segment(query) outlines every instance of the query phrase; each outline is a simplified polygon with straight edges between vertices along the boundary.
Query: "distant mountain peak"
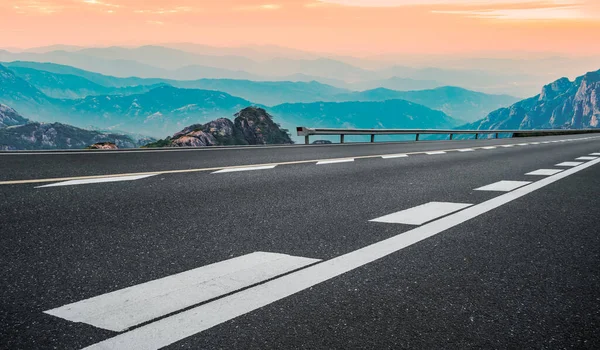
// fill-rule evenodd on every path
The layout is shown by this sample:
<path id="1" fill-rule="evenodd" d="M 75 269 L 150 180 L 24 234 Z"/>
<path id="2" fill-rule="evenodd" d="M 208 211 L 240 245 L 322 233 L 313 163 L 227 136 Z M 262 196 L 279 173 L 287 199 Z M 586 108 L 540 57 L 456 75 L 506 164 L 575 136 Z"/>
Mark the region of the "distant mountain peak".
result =
<path id="1" fill-rule="evenodd" d="M 542 129 L 555 128 L 559 129 L 566 128 L 600 128 L 600 70 L 584 74 L 573 81 L 566 78 L 561 78 L 543 87 L 539 95 L 519 102 L 507 108 L 502 108 L 491 113 L 484 119 L 471 125 L 475 129 L 485 130 L 490 129 Z"/>

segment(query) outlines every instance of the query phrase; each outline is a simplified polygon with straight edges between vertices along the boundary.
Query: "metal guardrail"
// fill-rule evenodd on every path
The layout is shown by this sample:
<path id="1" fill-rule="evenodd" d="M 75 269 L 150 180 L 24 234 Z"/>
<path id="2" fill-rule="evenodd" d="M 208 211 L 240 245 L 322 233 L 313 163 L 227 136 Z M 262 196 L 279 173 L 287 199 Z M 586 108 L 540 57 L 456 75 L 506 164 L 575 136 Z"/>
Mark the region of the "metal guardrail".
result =
<path id="1" fill-rule="evenodd" d="M 305 137 L 305 144 L 309 144 L 309 136 L 316 135 L 333 136 L 340 135 L 340 143 L 344 143 L 344 137 L 347 135 L 371 135 L 371 143 L 375 142 L 375 135 L 416 135 L 416 142 L 422 134 L 430 135 L 443 134 L 450 135 L 449 139 L 452 140 L 456 134 L 474 135 L 477 140 L 481 134 L 494 134 L 496 139 L 501 134 L 511 134 L 511 137 L 542 136 L 593 133 L 600 133 L 600 129 L 549 129 L 527 130 L 464 130 L 442 129 L 348 129 L 326 128 L 317 128 L 297 127 L 297 135 Z"/>

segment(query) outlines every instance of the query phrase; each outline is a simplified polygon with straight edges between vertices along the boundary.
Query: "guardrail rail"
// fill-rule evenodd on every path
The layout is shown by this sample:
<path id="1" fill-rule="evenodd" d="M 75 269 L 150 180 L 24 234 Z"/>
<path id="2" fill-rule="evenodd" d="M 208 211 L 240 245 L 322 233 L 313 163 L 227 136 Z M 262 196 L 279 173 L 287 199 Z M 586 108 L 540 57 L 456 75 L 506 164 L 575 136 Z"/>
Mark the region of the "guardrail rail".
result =
<path id="1" fill-rule="evenodd" d="M 444 134 L 449 135 L 449 139 L 453 141 L 454 135 L 474 135 L 477 140 L 481 134 L 494 134 L 496 139 L 501 134 L 510 134 L 511 137 L 544 136 L 595 133 L 600 133 L 600 128 L 596 129 L 548 129 L 526 130 L 464 130 L 442 129 L 350 129 L 328 128 L 317 128 L 297 127 L 297 132 L 298 136 L 304 136 L 305 140 L 305 144 L 309 145 L 309 137 L 318 135 L 327 136 L 340 136 L 340 143 L 344 143 L 346 135 L 371 135 L 371 143 L 375 143 L 375 135 L 416 135 L 415 140 L 419 141 L 420 135 L 433 135 Z"/>

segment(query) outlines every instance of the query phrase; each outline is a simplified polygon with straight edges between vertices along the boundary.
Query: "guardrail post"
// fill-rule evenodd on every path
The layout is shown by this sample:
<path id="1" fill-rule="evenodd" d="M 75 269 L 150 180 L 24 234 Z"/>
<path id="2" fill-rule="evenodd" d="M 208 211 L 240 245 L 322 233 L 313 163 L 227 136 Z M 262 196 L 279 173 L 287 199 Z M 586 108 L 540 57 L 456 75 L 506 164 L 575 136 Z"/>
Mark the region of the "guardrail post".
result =
<path id="1" fill-rule="evenodd" d="M 305 145 L 309 145 L 310 144 L 309 139 L 309 135 L 305 135 Z"/>
<path id="2" fill-rule="evenodd" d="M 475 135 L 475 139 L 477 140 L 479 135 L 477 132 Z"/>
<path id="3" fill-rule="evenodd" d="M 344 141 L 344 136 L 346 135 L 342 134 L 340 136 L 340 143 L 342 143 L 343 145 Z"/>
<path id="4" fill-rule="evenodd" d="M 453 140 L 453 134 L 450 134 L 450 136 L 449 140 Z"/>
<path id="5" fill-rule="evenodd" d="M 499 133 L 496 133 L 495 135 L 497 140 L 499 137 Z"/>
<path id="6" fill-rule="evenodd" d="M 419 141 L 419 135 L 417 132 L 416 137 L 416 141 Z"/>
<path id="7" fill-rule="evenodd" d="M 375 135 L 373 134 L 371 134 L 371 141 L 369 142 L 374 143 L 375 141 Z"/>

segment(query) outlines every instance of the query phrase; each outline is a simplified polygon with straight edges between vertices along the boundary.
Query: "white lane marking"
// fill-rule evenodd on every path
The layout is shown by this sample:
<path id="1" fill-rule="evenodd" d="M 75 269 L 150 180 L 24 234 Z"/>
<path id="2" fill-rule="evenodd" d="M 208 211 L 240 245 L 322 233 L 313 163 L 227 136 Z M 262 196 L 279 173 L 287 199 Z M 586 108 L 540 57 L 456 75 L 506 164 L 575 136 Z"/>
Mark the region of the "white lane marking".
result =
<path id="1" fill-rule="evenodd" d="M 556 165 L 556 166 L 573 167 L 578 166 L 584 164 L 584 162 L 564 162 L 562 163 Z"/>
<path id="2" fill-rule="evenodd" d="M 509 145 L 503 145 L 500 147 L 507 148 L 513 147 L 516 145 L 512 144 L 507 144 Z"/>
<path id="3" fill-rule="evenodd" d="M 148 175 L 125 176 L 119 177 L 111 177 L 90 179 L 80 180 L 73 180 L 45 185 L 34 187 L 37 188 L 43 188 L 65 186 L 69 186 L 89 184 L 104 183 L 116 182 L 127 181 L 133 181 L 158 175 L 156 174 L 152 174 Z"/>
<path id="4" fill-rule="evenodd" d="M 263 307 L 377 260 L 397 252 L 405 248 L 486 213 L 560 180 L 599 163 L 599 159 L 547 178 L 465 209 L 459 212 L 363 248 L 231 295 L 127 332 L 85 348 L 91 350 L 121 349 L 140 350 L 159 349 L 233 319 Z"/>
<path id="5" fill-rule="evenodd" d="M 347 158 L 345 159 L 341 159 L 325 160 L 317 162 L 316 165 L 320 165 L 335 164 L 341 163 L 354 162 L 355 159 L 353 158 Z"/>
<path id="6" fill-rule="evenodd" d="M 521 144 L 517 144 L 517 146 L 527 146 L 530 144 L 528 143 L 519 143 Z"/>
<path id="7" fill-rule="evenodd" d="M 477 191 L 493 191 L 508 192 L 532 183 L 528 181 L 500 181 L 495 183 L 475 189 Z"/>
<path id="8" fill-rule="evenodd" d="M 593 153 L 591 154 L 589 155 L 591 156 L 600 156 L 600 153 Z"/>
<path id="9" fill-rule="evenodd" d="M 468 148 L 464 149 L 458 149 L 458 152 L 474 152 L 475 150 L 471 148 Z"/>
<path id="10" fill-rule="evenodd" d="M 380 156 L 384 159 L 388 159 L 401 158 L 409 157 L 408 156 L 407 154 L 389 154 L 391 155 L 386 155 Z"/>
<path id="11" fill-rule="evenodd" d="M 584 160 L 586 161 L 598 159 L 598 157 L 583 156 L 585 157 L 581 157 L 574 159 L 577 160 Z"/>
<path id="12" fill-rule="evenodd" d="M 524 175 L 539 176 L 549 176 L 554 175 L 563 171 L 562 169 L 540 169 L 526 174 Z"/>
<path id="13" fill-rule="evenodd" d="M 402 224 L 420 225 L 438 218 L 455 212 L 470 206 L 473 204 L 441 202 L 430 202 L 425 204 L 391 214 L 375 219 L 369 221 L 374 222 Z"/>
<path id="14" fill-rule="evenodd" d="M 552 142 L 550 141 L 546 141 L 542 142 L 544 144 L 548 144 Z"/>
<path id="15" fill-rule="evenodd" d="M 431 152 L 426 152 L 427 155 L 437 155 L 446 154 L 446 152 L 444 151 L 433 151 Z"/>
<path id="16" fill-rule="evenodd" d="M 231 168 L 224 169 L 210 173 L 213 174 L 229 173 L 234 172 L 252 171 L 259 170 L 265 170 L 272 169 L 276 167 L 276 165 L 271 165 L 267 166 L 251 166 L 247 167 Z"/>
<path id="17" fill-rule="evenodd" d="M 495 146 L 488 146 L 486 147 L 482 147 L 482 149 L 489 150 L 498 148 Z"/>
<path id="18" fill-rule="evenodd" d="M 534 145 L 538 145 L 541 143 L 539 142 L 532 142 L 529 144 Z"/>
<path id="19" fill-rule="evenodd" d="M 250 254 L 216 263 L 112 292 L 50 310 L 44 312 L 74 322 L 82 322 L 99 328 L 120 332 L 134 326 L 232 292 L 261 282 L 319 261 L 320 260 L 266 252 L 256 252 Z"/>

